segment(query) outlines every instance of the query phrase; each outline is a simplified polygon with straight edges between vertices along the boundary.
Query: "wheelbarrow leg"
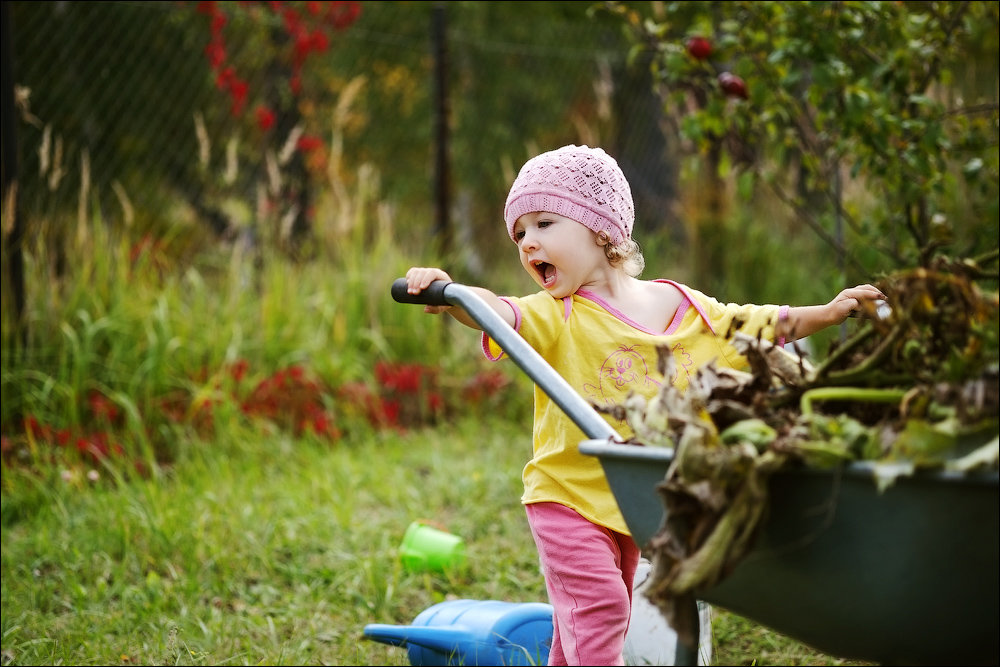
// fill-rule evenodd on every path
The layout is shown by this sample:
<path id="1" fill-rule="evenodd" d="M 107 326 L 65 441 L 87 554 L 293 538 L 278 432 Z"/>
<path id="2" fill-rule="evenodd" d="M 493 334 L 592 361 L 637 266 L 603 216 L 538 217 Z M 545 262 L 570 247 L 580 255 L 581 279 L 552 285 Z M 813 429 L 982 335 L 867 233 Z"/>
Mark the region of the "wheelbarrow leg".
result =
<path id="1" fill-rule="evenodd" d="M 683 642 L 679 634 L 676 642 L 674 665 L 681 666 L 698 666 L 698 645 L 700 634 L 700 620 L 697 601 L 694 597 L 690 595 L 689 602 L 681 603 L 677 611 L 683 617 L 677 625 L 681 627 L 690 627 L 694 631 L 689 635 L 695 639 L 693 645 Z"/>

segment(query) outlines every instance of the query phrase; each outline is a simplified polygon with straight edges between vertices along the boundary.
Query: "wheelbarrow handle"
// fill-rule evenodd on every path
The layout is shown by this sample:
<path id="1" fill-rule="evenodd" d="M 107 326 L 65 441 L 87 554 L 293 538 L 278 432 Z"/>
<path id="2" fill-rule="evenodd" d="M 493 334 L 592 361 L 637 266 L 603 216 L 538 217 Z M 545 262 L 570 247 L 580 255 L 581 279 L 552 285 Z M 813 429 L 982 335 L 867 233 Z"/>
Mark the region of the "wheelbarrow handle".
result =
<path id="1" fill-rule="evenodd" d="M 589 438 L 597 440 L 609 439 L 621 443 L 621 437 L 599 413 L 560 375 L 488 304 L 471 288 L 459 283 L 440 280 L 435 281 L 426 289 L 416 295 L 408 293 L 406 279 L 400 278 L 394 281 L 391 290 L 392 296 L 397 302 L 430 305 L 455 305 L 464 309 L 468 314 L 500 347 L 563 411 Z"/>
<path id="2" fill-rule="evenodd" d="M 418 304 L 439 306 L 450 305 L 445 298 L 444 294 L 445 288 L 452 282 L 443 280 L 435 280 L 429 287 L 417 294 L 410 294 L 407 290 L 407 282 L 405 278 L 398 278 L 393 283 L 391 289 L 391 295 L 396 302 L 407 304 Z"/>

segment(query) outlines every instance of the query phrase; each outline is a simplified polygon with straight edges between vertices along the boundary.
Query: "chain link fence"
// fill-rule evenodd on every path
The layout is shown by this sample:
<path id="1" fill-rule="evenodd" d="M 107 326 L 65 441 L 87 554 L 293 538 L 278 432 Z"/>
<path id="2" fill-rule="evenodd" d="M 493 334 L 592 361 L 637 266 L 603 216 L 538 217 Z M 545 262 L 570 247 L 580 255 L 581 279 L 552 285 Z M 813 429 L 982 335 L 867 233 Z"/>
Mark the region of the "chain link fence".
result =
<path id="1" fill-rule="evenodd" d="M 423 234 L 455 230 L 460 245 L 472 239 L 486 247 L 505 237 L 499 219 L 506 191 L 520 164 L 534 152 L 573 142 L 603 145 L 616 155 L 633 184 L 640 226 L 660 226 L 670 201 L 674 168 L 666 160 L 659 105 L 652 93 L 647 68 L 626 66 L 627 45 L 619 27 L 587 15 L 591 3 L 433 2 L 34 2 L 8 2 L 11 64 L 16 106 L 17 162 L 4 165 L 6 181 L 14 167 L 19 188 L 19 212 L 28 233 L 71 233 L 68 220 L 86 216 L 146 233 L 177 234 L 178 221 L 188 225 L 185 233 L 222 237 L 249 233 L 285 240 L 343 227 L 352 192 L 367 188 Z"/>

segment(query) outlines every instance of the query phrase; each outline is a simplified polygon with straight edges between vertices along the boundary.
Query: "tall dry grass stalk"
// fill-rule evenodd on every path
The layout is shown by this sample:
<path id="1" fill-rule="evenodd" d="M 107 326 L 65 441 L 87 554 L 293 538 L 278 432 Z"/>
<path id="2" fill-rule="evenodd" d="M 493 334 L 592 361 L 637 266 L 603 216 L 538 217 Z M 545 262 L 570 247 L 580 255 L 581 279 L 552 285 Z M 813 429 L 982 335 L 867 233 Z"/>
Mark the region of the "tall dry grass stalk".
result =
<path id="1" fill-rule="evenodd" d="M 235 183 L 238 175 L 239 170 L 238 153 L 239 143 L 236 137 L 232 136 L 227 142 L 226 151 L 226 166 L 223 175 L 223 180 L 226 185 L 231 185 Z"/>
<path id="2" fill-rule="evenodd" d="M 17 181 L 14 181 L 10 186 L 3 194 L 3 210 L 2 231 L 5 241 L 13 231 L 15 222 L 18 187 Z"/>
<path id="3" fill-rule="evenodd" d="M 336 211 L 333 217 L 333 234 L 344 236 L 350 235 L 351 228 L 357 220 L 357 213 L 352 208 L 352 198 L 348 193 L 348 183 L 345 177 L 345 169 L 343 161 L 344 129 L 351 120 L 354 105 L 367 82 L 367 78 L 360 75 L 350 80 L 342 90 L 331 115 L 331 135 L 326 175 L 331 192 L 331 199 Z"/>
<path id="4" fill-rule="evenodd" d="M 85 148 L 81 153 L 80 183 L 77 216 L 77 245 L 82 249 L 85 245 L 88 237 L 87 226 L 91 182 L 90 159 L 89 151 Z"/>
<path id="5" fill-rule="evenodd" d="M 112 181 L 111 187 L 122 209 L 124 223 L 126 228 L 133 228 L 135 220 L 135 211 L 131 201 L 125 189 L 119 180 L 116 179 Z"/>
<path id="6" fill-rule="evenodd" d="M 211 142 L 205 124 L 203 115 L 199 112 L 195 112 L 194 116 L 195 134 L 198 146 L 198 157 L 201 168 L 207 170 L 209 166 L 211 153 Z"/>

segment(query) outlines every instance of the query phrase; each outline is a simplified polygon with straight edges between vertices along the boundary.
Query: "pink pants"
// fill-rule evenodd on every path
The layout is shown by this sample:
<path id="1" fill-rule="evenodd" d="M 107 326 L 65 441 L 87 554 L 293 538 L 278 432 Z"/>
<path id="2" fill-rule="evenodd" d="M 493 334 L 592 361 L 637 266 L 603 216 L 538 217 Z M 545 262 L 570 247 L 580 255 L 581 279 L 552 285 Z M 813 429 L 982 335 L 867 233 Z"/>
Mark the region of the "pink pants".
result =
<path id="1" fill-rule="evenodd" d="M 624 665 L 623 648 L 630 619 L 634 577 L 640 558 L 640 551 L 631 537 L 591 523 L 573 510 L 558 503 L 547 502 L 525 505 L 528 520 L 539 555 L 550 603 L 553 607 L 553 639 L 548 660 L 548 665 Z"/>

